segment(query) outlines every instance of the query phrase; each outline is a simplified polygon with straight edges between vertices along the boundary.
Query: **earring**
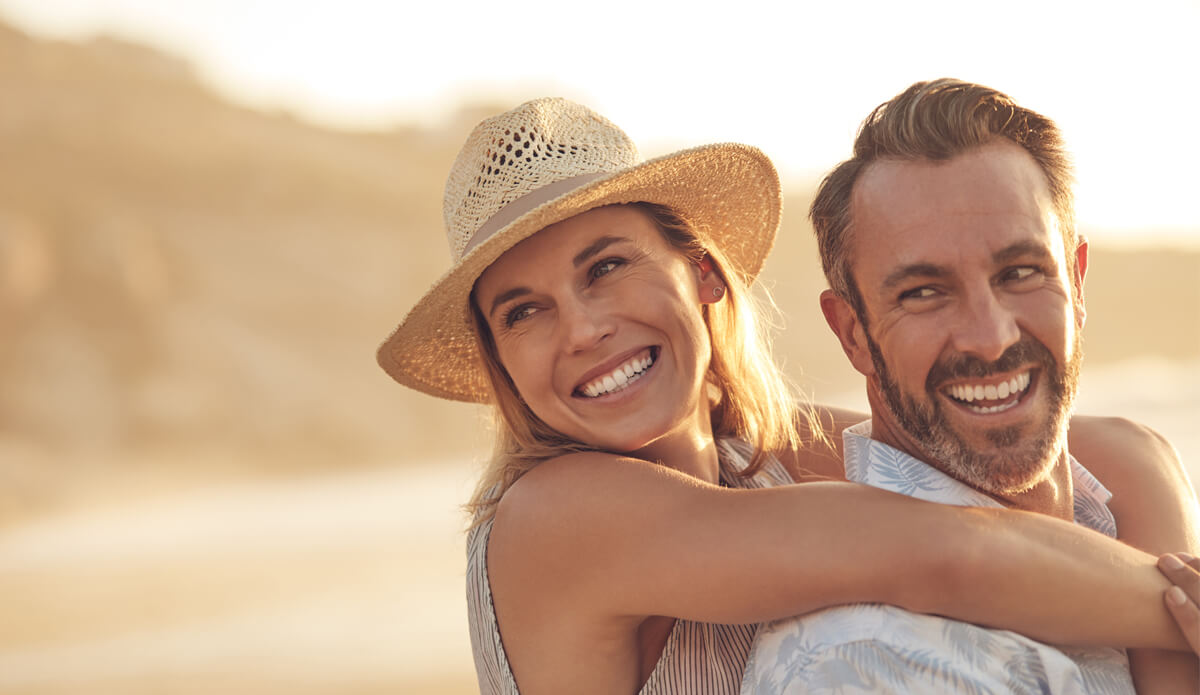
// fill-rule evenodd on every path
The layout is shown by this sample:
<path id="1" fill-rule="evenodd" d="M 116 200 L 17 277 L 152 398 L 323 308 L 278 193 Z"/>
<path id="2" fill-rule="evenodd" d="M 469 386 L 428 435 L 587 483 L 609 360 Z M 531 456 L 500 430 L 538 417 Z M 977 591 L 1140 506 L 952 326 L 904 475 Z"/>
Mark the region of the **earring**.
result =
<path id="1" fill-rule="evenodd" d="M 725 288 L 722 286 L 717 286 L 712 289 L 712 293 L 714 300 L 720 300 L 725 292 Z"/>

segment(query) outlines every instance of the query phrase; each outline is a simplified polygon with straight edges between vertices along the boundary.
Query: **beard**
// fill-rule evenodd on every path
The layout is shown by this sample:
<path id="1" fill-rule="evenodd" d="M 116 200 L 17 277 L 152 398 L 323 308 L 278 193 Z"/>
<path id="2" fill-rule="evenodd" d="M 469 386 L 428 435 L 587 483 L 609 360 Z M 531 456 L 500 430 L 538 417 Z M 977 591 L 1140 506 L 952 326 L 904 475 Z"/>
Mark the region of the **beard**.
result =
<path id="1" fill-rule="evenodd" d="M 1045 345 L 1025 334 L 996 360 L 990 363 L 968 355 L 955 355 L 941 359 L 931 367 L 925 383 L 925 396 L 922 401 L 903 391 L 888 369 L 881 350 L 868 331 L 866 340 L 885 401 L 900 426 L 920 447 L 929 458 L 928 462 L 954 478 L 986 493 L 1002 495 L 1027 491 L 1044 478 L 1064 449 L 1069 418 L 1076 392 L 1082 359 L 1080 334 L 1076 330 L 1073 348 L 1065 363 L 1060 365 Z M 984 429 L 981 433 L 991 446 L 985 450 L 976 447 L 950 425 L 936 390 L 950 379 L 983 378 L 1010 371 L 1029 363 L 1041 366 L 1040 382 L 1048 396 L 1049 416 L 1038 422 Z"/>

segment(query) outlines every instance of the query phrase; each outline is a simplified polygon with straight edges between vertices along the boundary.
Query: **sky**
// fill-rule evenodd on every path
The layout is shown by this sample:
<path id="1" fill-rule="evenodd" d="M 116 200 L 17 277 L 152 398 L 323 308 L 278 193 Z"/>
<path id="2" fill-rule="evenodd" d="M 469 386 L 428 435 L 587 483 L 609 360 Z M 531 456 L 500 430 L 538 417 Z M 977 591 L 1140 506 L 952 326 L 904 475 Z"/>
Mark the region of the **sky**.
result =
<path id="1" fill-rule="evenodd" d="M 421 3 L 360 0 L 0 0 L 0 17 L 35 35 L 73 40 L 102 33 L 150 44 L 187 58 L 205 80 L 228 98 L 251 106 L 287 110 L 310 121 L 341 128 L 385 128 L 400 124 L 436 124 L 464 101 L 512 104 L 537 96 L 560 95 L 585 103 L 622 126 L 649 156 L 707 142 L 738 141 L 762 147 L 789 181 L 812 180 L 847 156 L 857 125 L 872 108 L 917 80 L 950 76 L 988 84 L 1059 122 L 1077 163 L 1079 217 L 1083 230 L 1096 237 L 1141 243 L 1162 240 L 1200 245 L 1199 139 L 1194 134 L 1200 99 L 1200 0 L 1146 0 L 1131 2 L 1054 0 L 977 3 L 941 0 L 829 2 L 655 2 L 644 0 L 574 3 L 551 0 Z"/>

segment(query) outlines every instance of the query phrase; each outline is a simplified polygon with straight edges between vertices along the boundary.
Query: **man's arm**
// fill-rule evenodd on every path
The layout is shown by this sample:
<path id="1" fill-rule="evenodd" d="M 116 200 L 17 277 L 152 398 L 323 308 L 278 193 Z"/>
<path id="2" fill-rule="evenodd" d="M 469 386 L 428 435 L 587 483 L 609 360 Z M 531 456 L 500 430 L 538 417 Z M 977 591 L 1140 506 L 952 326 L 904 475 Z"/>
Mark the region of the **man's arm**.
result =
<path id="1" fill-rule="evenodd" d="M 1122 418 L 1077 416 L 1072 419 L 1069 440 L 1070 452 L 1114 494 L 1109 507 L 1116 518 L 1119 538 L 1130 545 L 1153 554 L 1182 551 L 1200 555 L 1200 514 L 1194 489 L 1173 447 L 1162 436 L 1150 429 Z M 1194 695 L 1200 691 L 1200 663 L 1195 656 L 1181 652 L 1135 649 L 1129 651 L 1131 668 L 1139 694 L 1167 694 Z"/>

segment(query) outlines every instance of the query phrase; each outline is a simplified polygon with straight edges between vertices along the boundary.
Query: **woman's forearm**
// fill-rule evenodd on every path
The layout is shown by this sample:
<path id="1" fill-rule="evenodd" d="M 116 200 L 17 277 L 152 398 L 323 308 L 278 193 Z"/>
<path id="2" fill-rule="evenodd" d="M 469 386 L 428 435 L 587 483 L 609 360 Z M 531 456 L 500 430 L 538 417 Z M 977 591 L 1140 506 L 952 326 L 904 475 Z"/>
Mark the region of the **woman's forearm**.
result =
<path id="1" fill-rule="evenodd" d="M 732 489 L 711 485 L 657 465 L 582 452 L 540 465 L 511 488 L 502 501 L 492 530 L 489 564 L 496 590 L 502 590 L 506 568 L 515 568 L 509 583 L 553 603 L 556 616 L 573 609 L 602 624 L 660 614 L 710 623 L 746 623 L 773 620 L 845 603 L 876 602 L 1016 631 L 1047 642 L 1184 649 L 1186 645 L 1161 599 L 1169 584 L 1156 568 L 1154 558 L 1074 524 L 1032 513 L 940 505 L 853 483 L 822 482 L 757 489 Z"/>
<path id="2" fill-rule="evenodd" d="M 1170 584 L 1156 568 L 1156 558 L 1073 524 L 1037 514 L 1002 510 L 970 509 L 947 543 L 962 561 L 947 580 L 911 597 L 909 609 L 944 615 L 984 625 L 1016 631 L 1049 643 L 1083 645 L 1115 645 L 1185 650 L 1189 645 L 1165 608 L 1161 597 Z"/>

